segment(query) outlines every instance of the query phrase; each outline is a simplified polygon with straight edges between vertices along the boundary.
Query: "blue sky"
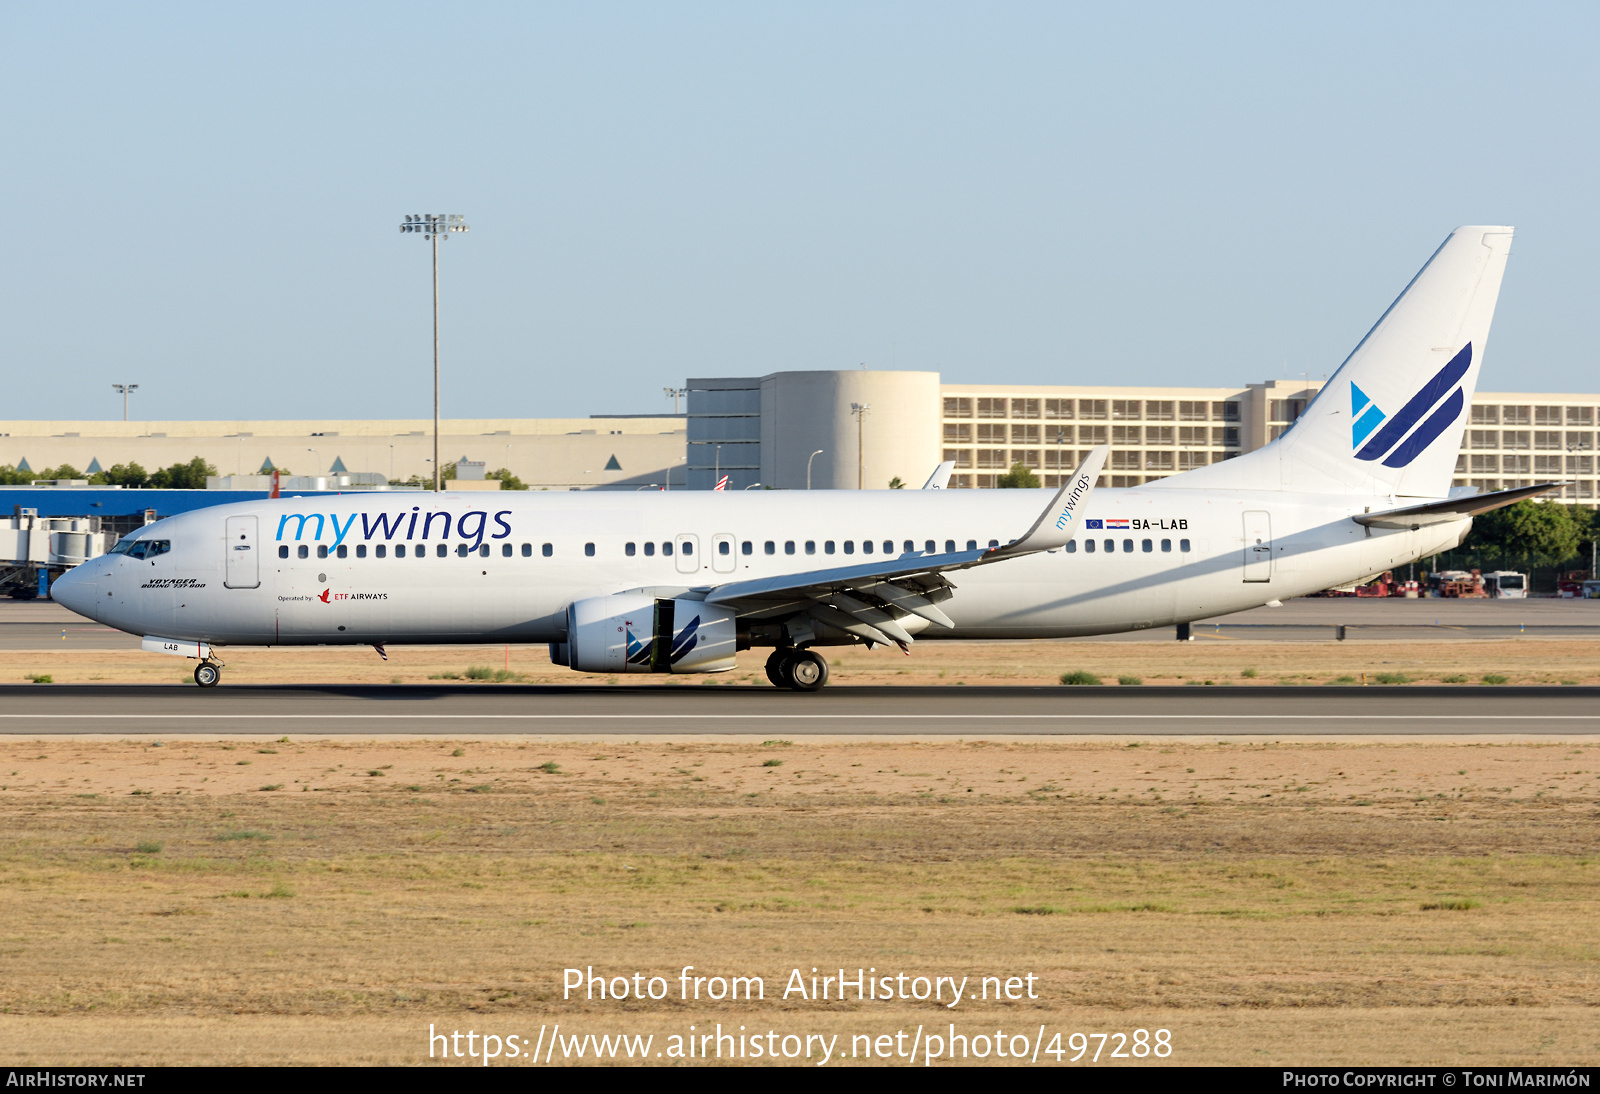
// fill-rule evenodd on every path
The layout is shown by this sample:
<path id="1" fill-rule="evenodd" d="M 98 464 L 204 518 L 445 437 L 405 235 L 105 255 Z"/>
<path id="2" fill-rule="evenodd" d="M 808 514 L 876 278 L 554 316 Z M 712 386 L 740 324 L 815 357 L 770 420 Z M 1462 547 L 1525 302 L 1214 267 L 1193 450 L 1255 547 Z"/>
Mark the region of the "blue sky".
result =
<path id="1" fill-rule="evenodd" d="M 1033 5 L 843 4 L 7 5 L 8 62 L 0 72 L 7 228 L 0 272 L 0 357 L 10 381 L 1 418 L 120 417 L 113 381 L 137 381 L 136 418 L 423 417 L 431 413 L 428 246 L 396 230 L 406 212 L 462 212 L 473 232 L 443 246 L 445 416 L 534 417 L 663 410 L 662 388 L 688 376 L 859 366 L 939 369 L 950 382 L 1220 384 L 1330 372 L 1448 232 L 1459 223 L 1511 223 L 1519 230 L 1481 380 L 1485 389 L 1597 391 L 1589 331 L 1597 286 L 1597 10 L 1593 5 Z"/>

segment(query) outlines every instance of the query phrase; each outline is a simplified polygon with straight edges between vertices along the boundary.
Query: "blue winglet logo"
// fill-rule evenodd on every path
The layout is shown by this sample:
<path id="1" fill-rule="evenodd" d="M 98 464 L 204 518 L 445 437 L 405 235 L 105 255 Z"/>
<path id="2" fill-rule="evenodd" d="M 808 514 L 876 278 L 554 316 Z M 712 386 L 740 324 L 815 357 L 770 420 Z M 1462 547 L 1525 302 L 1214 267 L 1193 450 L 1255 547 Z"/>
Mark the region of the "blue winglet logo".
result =
<path id="1" fill-rule="evenodd" d="M 1460 417 L 1465 405 L 1464 391 L 1457 385 L 1472 363 L 1472 347 L 1470 342 L 1442 368 L 1393 416 L 1386 415 L 1357 384 L 1351 383 L 1352 444 L 1357 460 L 1370 461 L 1383 458 L 1383 466 L 1395 468 L 1408 466 Z"/>

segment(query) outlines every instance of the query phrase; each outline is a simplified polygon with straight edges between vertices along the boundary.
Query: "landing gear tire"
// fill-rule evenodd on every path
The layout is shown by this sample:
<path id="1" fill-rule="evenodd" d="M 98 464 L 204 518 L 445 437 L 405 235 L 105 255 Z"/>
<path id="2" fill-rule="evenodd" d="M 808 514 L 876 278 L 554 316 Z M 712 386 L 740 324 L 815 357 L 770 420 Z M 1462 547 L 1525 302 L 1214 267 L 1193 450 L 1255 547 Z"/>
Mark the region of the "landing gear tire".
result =
<path id="1" fill-rule="evenodd" d="M 194 679 L 196 684 L 203 688 L 215 687 L 220 682 L 220 666 L 209 662 L 201 662 L 194 671 Z"/>
<path id="2" fill-rule="evenodd" d="M 799 650 L 786 664 L 789 686 L 798 692 L 819 692 L 827 683 L 829 675 L 828 664 L 821 655 L 811 650 Z"/>
<path id="3" fill-rule="evenodd" d="M 796 652 L 792 647 L 776 649 L 768 658 L 765 667 L 765 671 L 768 679 L 775 687 L 784 688 L 792 687 L 792 682 L 787 673 L 787 664 Z"/>

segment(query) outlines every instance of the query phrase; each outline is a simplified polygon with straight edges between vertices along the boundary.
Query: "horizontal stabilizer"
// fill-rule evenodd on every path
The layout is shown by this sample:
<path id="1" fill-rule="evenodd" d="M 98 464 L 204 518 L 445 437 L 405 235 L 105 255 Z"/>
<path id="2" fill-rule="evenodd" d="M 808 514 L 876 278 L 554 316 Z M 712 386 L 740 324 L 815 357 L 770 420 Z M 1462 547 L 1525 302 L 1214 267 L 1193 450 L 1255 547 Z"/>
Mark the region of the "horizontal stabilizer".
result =
<path id="1" fill-rule="evenodd" d="M 1369 527 L 1392 528 L 1414 530 L 1426 525 L 1451 522 L 1511 505 L 1521 500 L 1559 489 L 1564 483 L 1545 483 L 1528 487 L 1464 496 L 1447 500 L 1380 512 L 1355 515 L 1352 519 L 1357 523 Z"/>

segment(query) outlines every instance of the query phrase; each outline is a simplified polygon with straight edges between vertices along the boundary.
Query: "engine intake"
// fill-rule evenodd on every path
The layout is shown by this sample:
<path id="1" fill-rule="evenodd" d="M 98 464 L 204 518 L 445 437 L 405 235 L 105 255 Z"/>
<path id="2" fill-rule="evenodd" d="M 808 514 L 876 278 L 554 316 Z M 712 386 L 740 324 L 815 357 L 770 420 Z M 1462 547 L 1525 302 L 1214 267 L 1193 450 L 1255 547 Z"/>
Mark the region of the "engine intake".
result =
<path id="1" fill-rule="evenodd" d="M 648 672 L 673 673 L 709 673 L 734 669 L 738 630 L 731 610 L 691 599 L 658 599 L 638 593 L 580 599 L 568 607 L 567 642 L 552 647 L 552 660 L 580 671 L 600 673 Z"/>

